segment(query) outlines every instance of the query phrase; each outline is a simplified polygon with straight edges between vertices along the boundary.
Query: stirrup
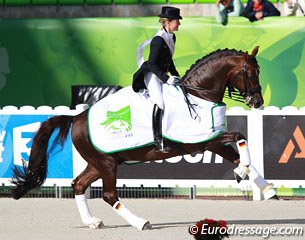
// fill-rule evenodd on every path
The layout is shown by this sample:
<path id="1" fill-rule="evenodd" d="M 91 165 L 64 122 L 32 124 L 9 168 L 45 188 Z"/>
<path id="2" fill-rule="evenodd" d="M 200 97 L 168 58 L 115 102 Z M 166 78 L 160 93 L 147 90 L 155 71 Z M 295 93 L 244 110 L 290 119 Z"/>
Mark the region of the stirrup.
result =
<path id="1" fill-rule="evenodd" d="M 168 146 L 165 146 L 163 142 L 164 141 L 156 141 L 155 143 L 156 149 L 155 147 L 155 152 L 169 153 L 171 150 L 172 149 Z"/>
<path id="2" fill-rule="evenodd" d="M 247 175 L 248 175 L 250 171 L 248 167 L 249 166 L 245 166 L 241 164 L 239 164 L 239 166 L 233 170 L 234 172 L 234 176 L 237 182 L 240 183 L 241 181 L 241 180 L 245 179 Z"/>

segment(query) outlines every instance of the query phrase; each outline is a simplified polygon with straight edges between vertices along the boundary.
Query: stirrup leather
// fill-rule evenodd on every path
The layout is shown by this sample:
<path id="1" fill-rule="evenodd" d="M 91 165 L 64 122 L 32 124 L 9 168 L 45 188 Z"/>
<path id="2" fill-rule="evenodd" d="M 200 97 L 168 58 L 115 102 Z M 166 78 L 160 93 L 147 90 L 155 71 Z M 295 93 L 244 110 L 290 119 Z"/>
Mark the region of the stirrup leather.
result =
<path id="1" fill-rule="evenodd" d="M 163 139 L 162 141 L 156 141 L 155 143 L 156 149 L 155 147 L 155 152 L 158 152 L 167 153 L 172 149 L 168 146 L 164 145 Z"/>

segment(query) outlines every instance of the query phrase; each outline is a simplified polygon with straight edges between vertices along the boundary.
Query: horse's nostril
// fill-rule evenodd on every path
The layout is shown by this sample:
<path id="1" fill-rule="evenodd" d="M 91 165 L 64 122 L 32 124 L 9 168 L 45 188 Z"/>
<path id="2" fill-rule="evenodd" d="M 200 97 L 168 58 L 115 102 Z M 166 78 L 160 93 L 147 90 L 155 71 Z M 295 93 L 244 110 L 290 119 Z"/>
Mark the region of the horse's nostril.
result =
<path id="1" fill-rule="evenodd" d="M 260 108 L 258 107 L 262 106 L 262 102 L 260 101 L 256 101 L 254 105 L 255 108 Z"/>

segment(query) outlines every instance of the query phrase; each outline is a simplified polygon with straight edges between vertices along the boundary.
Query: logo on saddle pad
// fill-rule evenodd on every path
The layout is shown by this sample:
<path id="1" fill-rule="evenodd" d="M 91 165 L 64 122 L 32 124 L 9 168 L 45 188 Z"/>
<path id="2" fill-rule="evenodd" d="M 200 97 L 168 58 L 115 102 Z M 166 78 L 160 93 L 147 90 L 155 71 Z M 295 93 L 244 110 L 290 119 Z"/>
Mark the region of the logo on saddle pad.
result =
<path id="1" fill-rule="evenodd" d="M 114 112 L 112 111 L 107 111 L 107 114 L 106 118 L 108 118 L 103 122 L 100 125 L 104 126 L 105 130 L 109 131 L 107 132 L 118 133 L 124 131 L 126 132 L 131 130 L 132 129 L 131 118 L 130 110 L 130 106 L 129 105 L 125 107 Z"/>

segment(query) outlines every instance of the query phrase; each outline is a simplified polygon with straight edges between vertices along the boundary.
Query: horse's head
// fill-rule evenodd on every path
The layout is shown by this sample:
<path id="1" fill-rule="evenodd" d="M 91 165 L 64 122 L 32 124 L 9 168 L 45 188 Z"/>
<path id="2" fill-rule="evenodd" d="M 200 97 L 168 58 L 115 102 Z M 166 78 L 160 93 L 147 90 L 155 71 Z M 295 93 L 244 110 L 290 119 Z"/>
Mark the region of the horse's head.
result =
<path id="1" fill-rule="evenodd" d="M 255 57 L 256 57 L 259 47 L 255 47 L 250 55 L 246 52 L 226 49 L 213 52 L 199 60 L 196 61 L 186 73 L 179 85 L 185 87 L 189 93 L 203 99 L 213 102 L 222 103 L 226 87 L 229 87 L 229 89 L 236 88 L 239 92 L 248 106 L 252 108 L 259 108 L 263 103 L 263 98 L 261 92 L 261 87 L 259 81 L 259 66 Z M 229 90 L 229 96 L 232 94 Z"/>
<path id="2" fill-rule="evenodd" d="M 251 108 L 258 108 L 263 105 L 264 102 L 263 97 L 261 92 L 261 88 L 259 80 L 259 66 L 255 57 L 256 57 L 259 48 L 257 45 L 252 51 L 251 56 L 246 51 L 241 59 L 240 64 L 237 64 L 236 69 L 237 69 L 233 76 L 235 76 L 231 79 L 230 84 L 237 89 L 243 97 L 247 105 Z"/>

